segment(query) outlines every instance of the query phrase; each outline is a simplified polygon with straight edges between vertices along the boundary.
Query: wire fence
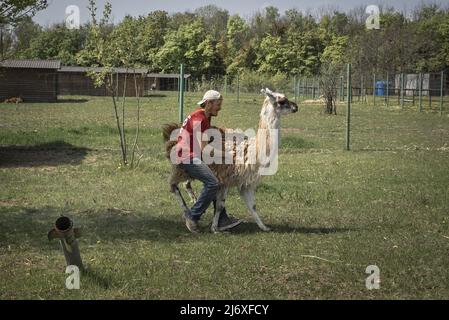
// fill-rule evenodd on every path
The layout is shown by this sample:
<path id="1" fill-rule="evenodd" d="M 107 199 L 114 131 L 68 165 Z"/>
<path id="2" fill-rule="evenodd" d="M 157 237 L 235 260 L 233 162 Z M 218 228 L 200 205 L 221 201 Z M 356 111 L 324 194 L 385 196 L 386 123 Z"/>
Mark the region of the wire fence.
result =
<path id="1" fill-rule="evenodd" d="M 415 108 L 419 111 L 430 110 L 444 112 L 449 112 L 449 79 L 445 72 L 427 73 L 408 73 L 360 74 L 356 72 L 351 72 L 351 102 L 365 105 L 408 108 Z M 238 102 L 243 94 L 258 94 L 261 88 L 268 87 L 276 91 L 284 93 L 298 101 L 309 100 L 314 100 L 318 103 L 323 94 L 322 82 L 320 77 L 308 77 L 292 76 L 288 77 L 257 75 L 244 73 L 234 75 L 216 75 L 201 79 L 189 79 L 185 89 L 189 92 L 201 92 L 211 89 L 217 90 L 228 96 L 233 96 Z M 347 74 L 338 77 L 336 89 L 338 102 L 345 102 L 348 96 Z"/>

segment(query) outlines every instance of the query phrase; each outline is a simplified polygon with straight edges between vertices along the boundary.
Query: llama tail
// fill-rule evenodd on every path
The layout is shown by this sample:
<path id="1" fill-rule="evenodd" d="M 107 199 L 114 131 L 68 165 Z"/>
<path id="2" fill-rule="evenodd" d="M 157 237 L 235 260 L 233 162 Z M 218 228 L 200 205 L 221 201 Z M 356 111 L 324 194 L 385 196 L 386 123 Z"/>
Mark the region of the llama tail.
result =
<path id="1" fill-rule="evenodd" d="M 170 123 L 168 124 L 164 124 L 162 127 L 162 133 L 164 142 L 168 142 L 170 139 L 171 134 L 173 130 L 179 129 L 181 126 L 180 124 L 174 123 Z"/>
<path id="2" fill-rule="evenodd" d="M 172 149 L 177 143 L 177 141 L 173 141 L 169 139 L 173 131 L 178 129 L 182 126 L 181 125 L 176 123 L 171 123 L 163 125 L 162 130 L 163 139 L 165 143 L 165 150 L 166 156 L 169 160 L 170 158 L 170 154 Z"/>

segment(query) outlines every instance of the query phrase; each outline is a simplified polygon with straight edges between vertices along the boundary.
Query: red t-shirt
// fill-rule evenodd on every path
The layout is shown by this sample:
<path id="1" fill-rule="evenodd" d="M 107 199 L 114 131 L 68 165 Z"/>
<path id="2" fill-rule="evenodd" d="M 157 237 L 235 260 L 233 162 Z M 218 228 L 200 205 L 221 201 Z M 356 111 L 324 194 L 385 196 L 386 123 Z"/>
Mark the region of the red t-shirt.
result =
<path id="1" fill-rule="evenodd" d="M 188 159 L 198 158 L 201 159 L 201 136 L 206 130 L 210 128 L 211 117 L 206 117 L 204 109 L 200 108 L 193 112 L 185 119 L 181 128 L 178 136 L 177 149 L 178 161 L 184 161 Z"/>

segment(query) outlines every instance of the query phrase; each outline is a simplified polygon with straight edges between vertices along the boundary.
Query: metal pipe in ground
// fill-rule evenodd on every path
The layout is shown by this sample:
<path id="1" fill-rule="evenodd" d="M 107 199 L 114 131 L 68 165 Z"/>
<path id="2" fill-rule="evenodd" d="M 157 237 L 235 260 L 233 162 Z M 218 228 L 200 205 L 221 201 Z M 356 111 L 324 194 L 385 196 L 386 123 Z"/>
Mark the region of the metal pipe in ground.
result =
<path id="1" fill-rule="evenodd" d="M 79 238 L 81 234 L 80 228 L 73 228 L 73 221 L 69 218 L 64 216 L 60 216 L 56 221 L 53 229 L 48 232 L 48 240 L 59 239 L 66 261 L 67 266 L 73 265 L 77 266 L 80 270 L 84 270 L 82 260 L 80 254 L 77 238 Z"/>

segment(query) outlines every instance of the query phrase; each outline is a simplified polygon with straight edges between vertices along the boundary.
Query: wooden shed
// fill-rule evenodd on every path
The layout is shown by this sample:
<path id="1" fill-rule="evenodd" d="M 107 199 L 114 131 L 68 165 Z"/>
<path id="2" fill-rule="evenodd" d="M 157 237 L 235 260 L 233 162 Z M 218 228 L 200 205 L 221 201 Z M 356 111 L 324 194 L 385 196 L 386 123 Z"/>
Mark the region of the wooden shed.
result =
<path id="1" fill-rule="evenodd" d="M 136 92 L 134 78 L 135 75 L 139 90 L 139 95 L 144 96 L 148 94 L 152 91 L 163 90 L 178 91 L 179 74 L 168 74 L 150 73 L 145 69 L 113 68 L 113 84 L 117 91 L 119 96 L 123 96 L 124 90 L 127 96 L 135 96 Z M 101 72 L 103 68 L 93 68 L 74 66 L 62 66 L 58 73 L 58 89 L 60 95 L 77 95 L 100 96 L 105 96 L 110 95 L 106 86 L 95 87 L 93 80 L 88 75 L 88 71 Z M 190 75 L 185 75 L 185 78 L 188 79 Z"/>
<path id="2" fill-rule="evenodd" d="M 58 87 L 57 76 L 57 71 L 60 67 L 61 63 L 57 60 L 6 60 L 0 63 L 0 102 L 13 97 L 20 97 L 26 102 L 53 102 L 57 101 Z"/>
<path id="3" fill-rule="evenodd" d="M 62 66 L 58 73 L 58 86 L 60 95 L 77 95 L 100 96 L 104 96 L 111 95 L 105 84 L 99 87 L 95 86 L 94 82 L 88 74 L 89 71 L 100 72 L 104 69 L 100 68 L 93 68 L 74 66 Z M 126 96 L 136 96 L 135 81 L 135 77 L 139 88 L 139 95 L 142 96 L 145 94 L 146 86 L 146 78 L 147 70 L 142 69 L 113 68 L 113 84 L 117 91 L 119 96 L 123 96 L 125 91 Z"/>

